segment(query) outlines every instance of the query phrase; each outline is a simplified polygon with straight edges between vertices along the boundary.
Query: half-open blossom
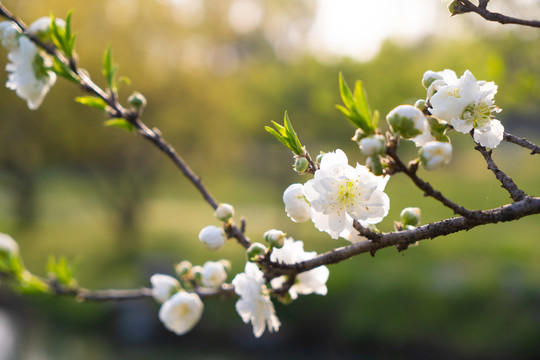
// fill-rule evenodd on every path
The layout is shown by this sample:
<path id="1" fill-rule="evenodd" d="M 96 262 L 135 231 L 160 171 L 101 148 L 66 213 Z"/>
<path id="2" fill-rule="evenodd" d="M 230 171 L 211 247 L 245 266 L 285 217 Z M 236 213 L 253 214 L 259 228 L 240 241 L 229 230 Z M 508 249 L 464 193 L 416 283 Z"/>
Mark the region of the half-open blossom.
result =
<path id="1" fill-rule="evenodd" d="M 289 290 L 289 294 L 293 300 L 297 298 L 299 294 L 304 295 L 315 293 L 321 295 L 327 295 L 327 290 L 326 283 L 329 276 L 329 269 L 325 266 L 321 266 L 314 269 L 304 272 L 298 274 L 293 285 Z M 300 240 L 295 241 L 291 238 L 286 239 L 282 248 L 278 249 L 274 249 L 271 256 L 271 260 L 275 262 L 282 262 L 288 264 L 292 264 L 314 258 L 317 255 L 316 252 L 306 252 L 303 247 L 304 243 Z M 281 287 L 287 279 L 283 276 L 273 279 L 271 283 L 273 288 Z"/>
<path id="2" fill-rule="evenodd" d="M 452 144 L 444 142 L 432 141 L 424 145 L 420 151 L 420 155 L 421 163 L 425 169 L 430 170 L 435 170 L 441 167 L 448 165 L 451 160 L 452 156 Z"/>
<path id="3" fill-rule="evenodd" d="M 179 335 L 183 335 L 192 329 L 199 322 L 203 309 L 203 303 L 197 294 L 180 291 L 163 303 L 159 311 L 159 318 L 167 329 Z"/>
<path id="4" fill-rule="evenodd" d="M 1 42 L 3 47 L 10 51 L 17 49 L 19 45 L 18 40 L 21 35 L 20 30 L 14 22 L 10 21 L 2 21 L 0 24 L 0 34 Z"/>
<path id="5" fill-rule="evenodd" d="M 201 273 L 202 275 L 201 281 L 203 286 L 208 287 L 217 287 L 221 286 L 227 277 L 227 272 L 223 263 L 219 262 L 208 261 L 204 263 Z"/>
<path id="6" fill-rule="evenodd" d="M 256 337 L 260 337 L 264 332 L 266 326 L 270 332 L 279 331 L 280 323 L 275 313 L 274 307 L 268 295 L 263 272 L 258 268 L 256 264 L 247 262 L 244 273 L 237 274 L 232 282 L 235 288 L 235 293 L 241 297 L 236 303 L 236 310 L 245 323 L 251 322 L 253 328 L 253 332 Z"/>
<path id="7" fill-rule="evenodd" d="M 157 302 L 162 303 L 169 299 L 173 293 L 180 289 L 180 285 L 179 281 L 171 276 L 162 274 L 155 274 L 151 276 L 150 281 L 152 285 L 152 294 L 154 298 Z"/>
<path id="8" fill-rule="evenodd" d="M 417 108 L 411 105 L 399 105 L 388 113 L 386 119 L 391 128 L 394 133 L 399 133 L 402 138 L 406 139 L 410 139 L 425 132 L 427 120 L 422 112 Z"/>
<path id="9" fill-rule="evenodd" d="M 3 252 L 9 255 L 15 255 L 19 253 L 19 247 L 16 241 L 10 236 L 6 234 L 0 233 L 0 252 Z"/>
<path id="10" fill-rule="evenodd" d="M 304 185 L 297 183 L 289 186 L 284 192 L 283 197 L 283 201 L 285 205 L 285 210 L 287 214 L 292 221 L 297 222 L 304 222 L 310 219 L 310 211 L 311 207 L 306 198 L 304 194 Z"/>
<path id="11" fill-rule="evenodd" d="M 308 181 L 304 187 L 304 193 L 311 206 L 311 218 L 317 228 L 330 234 L 336 240 L 339 236 L 350 235 L 354 219 L 366 224 L 374 224 L 380 222 L 389 212 L 389 197 L 383 192 L 389 177 L 376 176 L 369 171 L 367 167 L 358 164 L 355 168 L 349 165 L 347 157 L 344 152 L 338 149 L 334 152 L 326 153 L 321 160 L 320 169 L 315 172 L 313 179 Z"/>
<path id="12" fill-rule="evenodd" d="M 221 248 L 224 244 L 226 240 L 225 234 L 223 229 L 212 225 L 210 225 L 205 227 L 200 231 L 199 236 L 200 241 L 211 251 L 215 251 Z"/>

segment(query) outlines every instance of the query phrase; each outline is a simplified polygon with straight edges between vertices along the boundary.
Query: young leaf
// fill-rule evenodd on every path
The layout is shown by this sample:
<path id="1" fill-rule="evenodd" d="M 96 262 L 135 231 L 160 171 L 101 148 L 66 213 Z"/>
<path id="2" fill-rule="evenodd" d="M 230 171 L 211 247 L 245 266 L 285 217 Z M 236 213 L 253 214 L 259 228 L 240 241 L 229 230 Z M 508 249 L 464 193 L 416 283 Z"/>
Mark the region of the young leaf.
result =
<path id="1" fill-rule="evenodd" d="M 336 105 L 336 108 L 342 112 L 354 125 L 363 130 L 364 134 L 372 134 L 376 132 L 378 120 L 378 113 L 372 115 L 367 99 L 367 95 L 361 81 L 356 81 L 353 94 L 343 78 L 341 72 L 339 75 L 339 87 L 342 100 L 345 106 L 340 105 Z"/>
<path id="2" fill-rule="evenodd" d="M 293 127 L 289 119 L 287 112 L 285 112 L 284 119 L 284 126 L 281 125 L 273 121 L 272 122 L 276 129 L 274 129 L 268 126 L 265 127 L 265 130 L 272 134 L 277 139 L 283 144 L 297 155 L 302 155 L 304 152 L 303 148 Z"/>
<path id="3" fill-rule="evenodd" d="M 123 118 L 114 118 L 108 120 L 104 122 L 104 126 L 108 126 L 121 128 L 129 131 L 132 132 L 136 130 L 136 127 Z"/>
<path id="4" fill-rule="evenodd" d="M 81 96 L 75 98 L 75 101 L 81 104 L 101 110 L 105 112 L 107 111 L 107 103 L 102 99 L 97 97 L 89 96 Z"/>
<path id="5" fill-rule="evenodd" d="M 113 64 L 111 49 L 111 46 L 109 45 L 106 50 L 104 54 L 103 61 L 103 74 L 105 77 L 107 82 L 108 88 L 112 90 L 112 91 L 116 91 L 116 78 L 117 66 Z"/>

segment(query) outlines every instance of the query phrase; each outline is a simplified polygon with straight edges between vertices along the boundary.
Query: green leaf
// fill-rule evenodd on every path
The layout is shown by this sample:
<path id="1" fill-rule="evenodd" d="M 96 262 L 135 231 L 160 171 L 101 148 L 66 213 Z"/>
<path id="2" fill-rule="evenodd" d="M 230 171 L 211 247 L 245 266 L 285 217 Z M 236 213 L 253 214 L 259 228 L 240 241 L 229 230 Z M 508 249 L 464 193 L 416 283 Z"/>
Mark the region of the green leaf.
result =
<path id="1" fill-rule="evenodd" d="M 113 64 L 111 46 L 109 45 L 105 51 L 103 59 L 103 74 L 105 77 L 107 82 L 108 88 L 112 90 L 112 91 L 116 91 L 116 78 L 117 66 Z"/>
<path id="2" fill-rule="evenodd" d="M 294 145 L 295 149 L 297 150 L 294 152 L 298 154 L 298 152 L 302 153 L 302 146 L 295 131 L 294 130 L 291 123 L 287 112 L 285 112 L 284 119 L 284 123 L 286 131 L 287 131 L 288 137 L 291 141 L 291 145 Z"/>
<path id="3" fill-rule="evenodd" d="M 356 126 L 362 129 L 367 135 L 375 133 L 377 128 L 379 116 L 378 113 L 372 115 L 367 98 L 367 94 L 363 86 L 362 80 L 355 83 L 354 93 L 350 90 L 341 73 L 339 75 L 339 83 L 340 93 L 344 106 L 340 105 L 336 105 L 336 108 L 344 114 L 346 118 Z"/>
<path id="4" fill-rule="evenodd" d="M 289 145 L 287 141 L 279 134 L 272 128 L 268 126 L 265 126 L 265 130 L 271 134 L 284 145 L 287 147 L 289 147 Z"/>
<path id="5" fill-rule="evenodd" d="M 130 123 L 126 120 L 122 118 L 114 118 L 108 120 L 104 122 L 104 126 L 116 127 L 124 129 L 132 132 L 136 130 L 136 127 L 132 124 Z"/>
<path id="6" fill-rule="evenodd" d="M 371 118 L 371 113 L 367 99 L 367 97 L 362 81 L 357 81 L 355 85 L 354 97 L 355 103 L 355 108 L 358 112 L 360 116 L 368 122 L 370 122 Z"/>
<path id="7" fill-rule="evenodd" d="M 69 66 L 64 63 L 60 60 L 54 56 L 53 61 L 53 68 L 49 68 L 58 75 L 71 81 L 77 83 L 79 83 L 79 78 L 69 67 Z"/>
<path id="8" fill-rule="evenodd" d="M 105 112 L 107 111 L 107 103 L 102 99 L 97 97 L 89 96 L 83 96 L 79 97 L 76 97 L 75 100 L 78 103 L 91 107 L 101 110 Z"/>
<path id="9" fill-rule="evenodd" d="M 354 104 L 354 98 L 351 91 L 348 86 L 344 80 L 341 71 L 339 74 L 339 82 L 340 92 L 342 100 L 347 108 L 352 108 Z"/>
<path id="10" fill-rule="evenodd" d="M 275 129 L 268 126 L 265 127 L 265 130 L 272 134 L 277 139 L 283 144 L 297 155 L 301 155 L 305 152 L 292 125 L 288 116 L 287 112 L 285 112 L 284 119 L 284 126 L 279 124 L 273 120 L 272 123 L 274 125 Z"/>

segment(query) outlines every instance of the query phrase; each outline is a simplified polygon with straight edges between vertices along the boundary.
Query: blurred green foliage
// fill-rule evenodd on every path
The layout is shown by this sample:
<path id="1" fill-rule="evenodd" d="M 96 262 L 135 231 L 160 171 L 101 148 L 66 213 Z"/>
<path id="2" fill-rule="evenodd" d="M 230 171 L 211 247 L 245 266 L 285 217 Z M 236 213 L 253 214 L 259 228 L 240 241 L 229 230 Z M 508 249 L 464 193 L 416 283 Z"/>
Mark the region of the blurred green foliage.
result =
<path id="1" fill-rule="evenodd" d="M 427 37 L 422 43 L 409 48 L 388 41 L 374 60 L 361 64 L 348 59 L 324 65 L 308 54 L 285 60 L 261 30 L 241 35 L 232 31 L 223 16 L 231 1 L 207 2 L 205 19 L 189 26 L 175 18 L 173 9 L 165 1 L 133 1 L 138 10 L 109 12 L 130 2 L 100 0 L 90 2 L 13 0 L 3 2 L 29 23 L 53 10 L 58 18 L 74 9 L 73 24 L 81 66 L 88 69 L 97 83 L 106 86 L 100 70 L 104 48 L 111 44 L 120 76 L 129 76 L 133 85 L 120 88 L 122 102 L 136 89 L 149 100 L 142 120 L 159 130 L 203 179 L 217 199 L 235 205 L 237 214 L 246 214 L 248 234 L 259 242 L 265 229 L 279 228 L 306 242 L 306 250 L 324 251 L 346 244 L 314 229 L 311 223 L 293 224 L 284 213 L 280 195 L 290 183 L 307 181 L 291 171 L 291 154 L 263 129 L 288 112 L 301 139 L 311 154 L 341 148 L 349 154 L 350 162 L 364 161 L 351 139 L 355 130 L 334 106 L 339 103 L 338 72 L 351 81 L 362 80 L 372 105 L 384 117 L 395 105 L 414 102 L 426 94 L 420 82 L 424 71 L 452 68 L 459 74 L 469 68 L 477 78 L 496 82 L 500 88 L 495 101 L 504 111 L 499 115 L 508 131 L 539 142 L 540 126 L 535 115 L 540 111 L 540 48 L 538 37 L 524 38 L 512 33 L 449 42 Z M 423 243 L 400 254 L 391 249 L 378 252 L 374 259 L 364 255 L 331 267 L 328 296 L 307 296 L 288 306 L 276 306 L 283 330 L 258 342 L 234 311 L 233 301 L 207 301 L 202 321 L 191 334 L 178 338 L 159 327 L 155 304 L 145 304 L 152 314 L 153 335 L 147 337 L 142 350 L 136 353 L 122 334 L 121 305 L 78 304 L 71 300 L 30 299 L 30 311 L 54 330 L 46 334 L 46 351 L 56 358 L 71 358 L 79 343 L 99 358 L 146 358 L 151 354 L 167 359 L 181 350 L 195 358 L 209 337 L 216 341 L 216 355 L 242 357 L 277 345 L 289 349 L 286 355 L 356 358 L 358 354 L 374 358 L 397 357 L 487 358 L 534 357 L 540 353 L 539 223 L 535 217 L 508 224 L 493 225 Z M 78 265 L 77 282 L 90 288 L 149 286 L 149 276 L 156 272 L 173 273 L 173 264 L 184 259 L 197 263 L 224 258 L 233 259 L 233 273 L 243 270 L 244 256 L 240 247 L 230 242 L 218 253 L 208 253 L 196 238 L 201 227 L 217 223 L 210 208 L 166 158 L 135 135 L 102 125 L 103 115 L 72 100 L 84 94 L 65 81 L 58 81 L 39 110 L 32 112 L 12 91 L 2 90 L 0 128 L 0 229 L 20 242 L 25 263 L 34 273 L 44 273 L 48 254 L 63 255 Z M 454 201 L 471 208 L 494 208 L 510 201 L 472 148 L 472 139 L 452 133 L 455 155 L 451 166 L 437 173 L 420 174 Z M 398 174 L 388 185 L 392 211 L 380 228 L 389 232 L 405 206 L 421 206 L 424 224 L 453 215 L 423 194 Z M 527 192 L 539 194 L 538 162 L 516 147 L 504 144 L 493 153 L 502 168 Z M 310 22 L 314 8 L 304 1 L 266 1 L 267 14 Z M 188 50 L 195 48 L 207 51 L 197 58 Z M 109 341 L 90 334 L 98 332 L 109 335 Z M 404 154 L 414 151 L 405 145 Z"/>

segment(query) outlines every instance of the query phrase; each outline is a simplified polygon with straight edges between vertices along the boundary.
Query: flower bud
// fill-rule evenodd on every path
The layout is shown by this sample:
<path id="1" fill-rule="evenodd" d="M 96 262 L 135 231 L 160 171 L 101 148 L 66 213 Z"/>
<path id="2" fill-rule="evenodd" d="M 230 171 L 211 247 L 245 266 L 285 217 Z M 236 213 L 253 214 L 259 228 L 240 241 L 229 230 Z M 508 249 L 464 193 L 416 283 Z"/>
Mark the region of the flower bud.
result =
<path id="1" fill-rule="evenodd" d="M 17 255 L 19 252 L 19 247 L 16 241 L 10 236 L 6 234 L 0 233 L 0 255 L 1 257 L 2 253 L 7 254 L 5 255 L 10 256 Z"/>
<path id="2" fill-rule="evenodd" d="M 320 164 L 324 155 L 325 155 L 325 153 L 321 151 L 319 155 L 316 158 L 316 162 Z"/>
<path id="3" fill-rule="evenodd" d="M 266 254 L 267 250 L 266 246 L 260 243 L 254 243 L 247 249 L 247 253 L 248 261 L 253 262 L 257 260 L 260 256 L 264 256 Z"/>
<path id="4" fill-rule="evenodd" d="M 13 21 L 0 21 L 0 36 L 1 42 L 3 47 L 10 51 L 16 50 L 19 46 L 18 38 L 20 34 L 20 31 Z"/>
<path id="5" fill-rule="evenodd" d="M 203 286 L 208 287 L 217 287 L 221 286 L 227 277 L 227 273 L 225 268 L 222 263 L 209 261 L 203 265 L 201 274 L 202 276 L 201 282 Z"/>
<path id="6" fill-rule="evenodd" d="M 425 72 L 422 79 L 422 84 L 427 90 L 434 81 L 443 79 L 443 76 L 440 74 L 436 72 L 429 70 Z"/>
<path id="7" fill-rule="evenodd" d="M 181 261 L 181 262 L 175 265 L 175 271 L 177 275 L 177 276 L 181 278 L 185 276 L 191 271 L 192 267 L 192 266 L 191 262 L 187 261 Z"/>
<path id="8" fill-rule="evenodd" d="M 170 297 L 174 293 L 181 288 L 180 284 L 178 280 L 168 275 L 158 274 L 154 274 L 150 279 L 152 286 L 152 294 L 155 300 L 160 303 L 167 301 Z"/>
<path id="9" fill-rule="evenodd" d="M 295 160 L 294 169 L 295 171 L 301 174 L 305 172 L 308 169 L 309 165 L 309 161 L 304 157 L 299 157 Z"/>
<path id="10" fill-rule="evenodd" d="M 400 134 L 405 139 L 410 139 L 424 132 L 426 119 L 423 113 L 415 107 L 410 105 L 400 105 L 388 113 L 386 119 L 394 134 Z"/>
<path id="11" fill-rule="evenodd" d="M 159 318 L 167 329 L 174 332 L 178 335 L 183 335 L 192 329 L 198 322 L 202 314 L 203 308 L 203 304 L 198 295 L 193 293 L 189 293 L 185 291 L 181 291 L 174 295 L 162 305 L 159 311 Z"/>
<path id="12" fill-rule="evenodd" d="M 372 136 L 365 137 L 359 142 L 359 146 L 361 151 L 364 155 L 369 157 L 384 154 L 386 150 L 386 138 L 381 135 L 370 135 Z"/>
<path id="13" fill-rule="evenodd" d="M 144 108 L 145 107 L 147 103 L 146 99 L 141 93 L 137 92 L 133 92 L 128 98 L 128 102 L 136 109 Z"/>
<path id="14" fill-rule="evenodd" d="M 220 203 L 216 209 L 214 214 L 219 221 L 227 222 L 230 218 L 234 216 L 234 209 L 232 205 L 224 203 Z"/>
<path id="15" fill-rule="evenodd" d="M 419 99 L 415 102 L 414 107 L 416 108 L 423 112 L 427 109 L 426 106 L 426 101 L 423 99 Z"/>
<path id="16" fill-rule="evenodd" d="M 430 141 L 423 146 L 420 150 L 420 159 L 423 166 L 426 170 L 434 170 L 447 165 L 451 161 L 452 155 L 452 146 L 450 143 L 435 141 Z"/>
<path id="17" fill-rule="evenodd" d="M 279 230 L 273 229 L 266 231 L 263 236 L 265 240 L 269 243 L 269 245 L 276 248 L 280 248 L 283 246 L 285 238 L 285 233 Z"/>
<path id="18" fill-rule="evenodd" d="M 203 269 L 202 267 L 197 265 L 192 268 L 191 271 L 193 278 L 194 279 L 196 283 L 200 284 L 202 280 L 203 277 L 202 272 L 203 274 Z"/>
<path id="19" fill-rule="evenodd" d="M 421 216 L 421 212 L 420 208 L 416 207 L 409 207 L 405 208 L 401 211 L 400 216 L 402 224 L 406 227 L 410 225 L 411 226 L 417 226 L 420 222 Z"/>
<path id="20" fill-rule="evenodd" d="M 224 244 L 226 240 L 225 234 L 222 228 L 217 227 L 212 225 L 209 225 L 202 229 L 199 234 L 199 239 L 209 250 L 214 251 L 219 250 Z"/>
<path id="21" fill-rule="evenodd" d="M 452 16 L 464 13 L 461 5 L 459 1 L 455 0 L 454 0 L 450 2 L 448 6 L 448 9 L 451 15 Z"/>
<path id="22" fill-rule="evenodd" d="M 288 216 L 292 221 L 297 222 L 304 222 L 310 219 L 310 209 L 311 207 L 304 195 L 303 188 L 302 184 L 297 183 L 289 186 L 284 192 L 283 197 L 283 201 L 285 205 L 285 210 Z"/>

